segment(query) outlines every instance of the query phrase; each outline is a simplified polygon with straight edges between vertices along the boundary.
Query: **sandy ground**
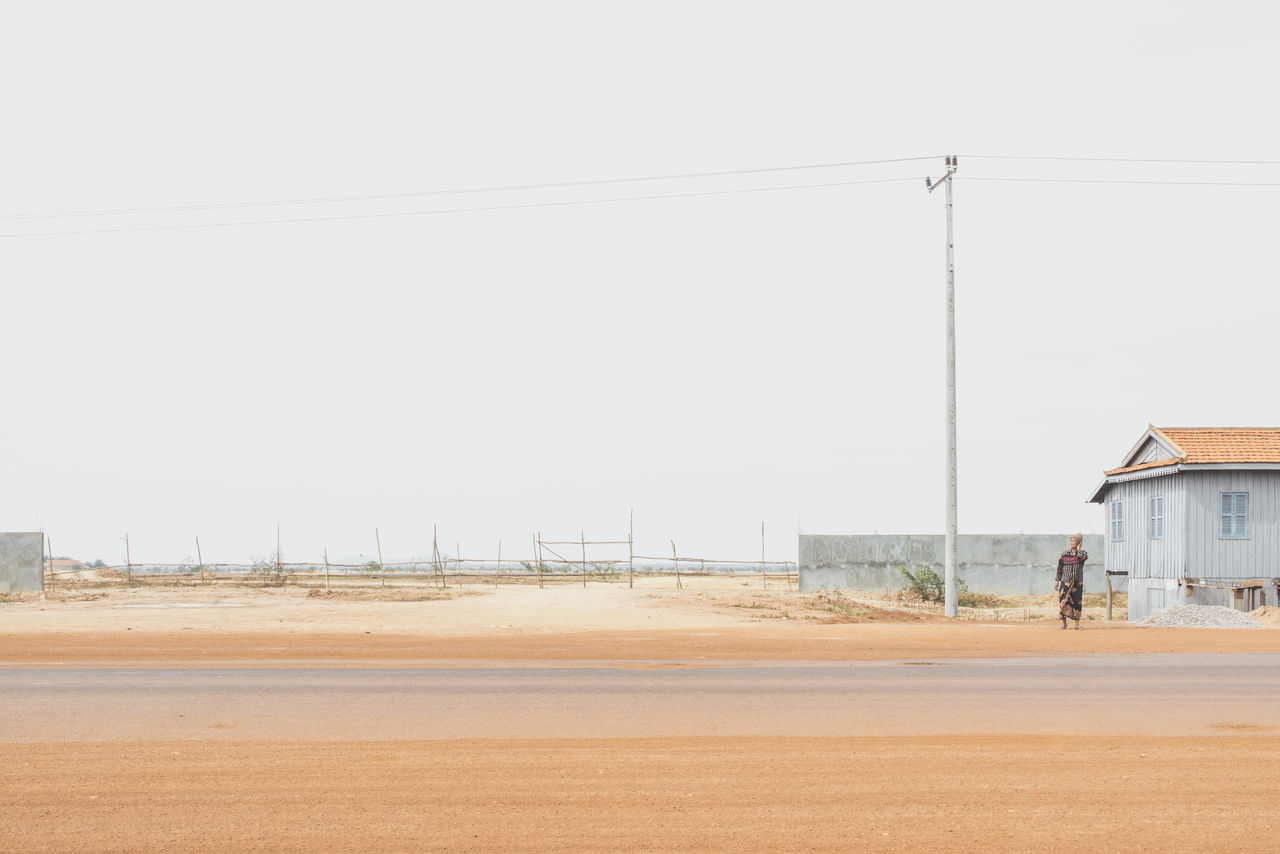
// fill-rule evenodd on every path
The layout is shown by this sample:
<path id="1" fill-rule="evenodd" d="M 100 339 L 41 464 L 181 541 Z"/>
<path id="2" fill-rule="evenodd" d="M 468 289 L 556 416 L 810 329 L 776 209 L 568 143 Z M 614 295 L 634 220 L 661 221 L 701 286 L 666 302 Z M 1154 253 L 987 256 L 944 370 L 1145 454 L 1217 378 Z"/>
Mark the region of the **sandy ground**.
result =
<path id="1" fill-rule="evenodd" d="M 670 577 L 638 579 L 633 590 L 625 584 L 487 585 L 323 590 L 293 586 L 258 588 L 235 585 L 133 586 L 62 585 L 45 598 L 0 603 L 0 663 L 282 660 L 600 660 L 604 659 L 809 660 L 1164 652 L 1280 652 L 1280 631 L 1229 631 L 1134 628 L 1122 622 L 1104 623 L 1100 606 L 1087 609 L 1083 629 L 1062 631 L 1053 619 L 1023 619 L 1050 611 L 1043 598 L 1018 600 L 1008 607 L 986 610 L 986 620 L 945 621 L 937 608 L 914 608 L 873 595 L 799 593 L 774 580 L 695 576 L 683 578 L 681 590 Z"/>
<path id="2" fill-rule="evenodd" d="M 1276 851 L 1280 830 L 1274 799 L 1280 788 L 1280 739 L 1262 737 L 1062 739 L 1010 736 L 992 737 L 816 739 L 806 738 L 405 742 L 385 743 L 179 742 L 9 746 L 0 769 L 5 850 L 26 852 L 239 851 L 321 852 L 876 851 Z"/>
<path id="3" fill-rule="evenodd" d="M 0 850 L 29 852 L 196 851 L 746 851 L 945 850 L 1038 851 L 1279 850 L 1280 821 L 1273 802 L 1280 785 L 1280 742 L 1269 719 L 1255 729 L 1210 736 L 1047 736 L 1012 730 L 1000 736 L 918 734 L 907 737 L 808 737 L 800 714 L 792 736 L 510 739 L 499 737 L 427 741 L 250 740 L 148 737 L 144 726 L 127 740 L 6 742 L 0 770 Z M 345 591 L 328 597 L 291 587 L 256 590 L 231 586 L 97 588 L 90 584 L 55 591 L 48 599 L 0 603 L 0 667 L 71 666 L 77 662 L 109 670 L 129 661 L 151 666 L 234 667 L 253 663 L 326 662 L 325 667 L 421 662 L 480 668 L 504 661 L 678 666 L 724 662 L 1145 655 L 1152 653 L 1280 653 L 1280 632 L 1145 629 L 1088 618 L 1080 632 L 1024 617 L 1043 610 L 1042 602 L 1018 602 L 986 621 L 946 621 L 932 612 L 887 610 L 873 597 L 822 598 L 761 585 L 736 579 L 648 579 L 634 591 L 622 585 Z M 43 714 L 66 714 L 54 703 Z"/>

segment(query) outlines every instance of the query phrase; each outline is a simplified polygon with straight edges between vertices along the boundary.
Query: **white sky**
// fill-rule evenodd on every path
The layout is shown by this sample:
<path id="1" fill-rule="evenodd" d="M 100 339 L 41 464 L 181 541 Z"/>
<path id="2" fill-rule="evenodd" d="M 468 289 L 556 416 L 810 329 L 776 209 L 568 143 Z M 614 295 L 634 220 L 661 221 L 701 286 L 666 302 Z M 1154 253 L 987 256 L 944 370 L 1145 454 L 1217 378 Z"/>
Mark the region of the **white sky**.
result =
<path id="1" fill-rule="evenodd" d="M 0 238 L 6 404 L 0 424 L 0 530 L 48 530 L 57 552 L 121 562 L 126 530 L 137 561 L 182 561 L 200 535 L 206 561 L 242 560 L 271 551 L 279 522 L 286 559 L 371 554 L 378 526 L 388 560 L 429 552 L 432 522 L 469 557 L 527 556 L 531 536 L 620 538 L 633 507 L 640 551 L 752 559 L 765 520 L 770 559 L 794 559 L 797 533 L 941 532 L 944 517 L 943 200 L 919 179 L 942 172 L 941 154 L 962 155 L 956 189 L 961 533 L 1102 531 L 1101 511 L 1083 500 L 1147 425 L 1280 425 L 1276 344 L 1280 187 L 1211 187 L 973 181 L 976 176 L 1280 183 L 1280 166 L 1039 162 L 979 159 L 978 155 L 1277 160 L 1278 12 L 1266 3 L 1117 3 L 216 3 L 8 4 L 0 32 L 4 132 L 0 215 L 217 204 L 631 177 L 936 155 L 935 161 L 559 189 L 200 211 L 0 221 L 2 235 L 491 207 L 905 177 L 910 181 L 760 193 L 268 225 Z"/>

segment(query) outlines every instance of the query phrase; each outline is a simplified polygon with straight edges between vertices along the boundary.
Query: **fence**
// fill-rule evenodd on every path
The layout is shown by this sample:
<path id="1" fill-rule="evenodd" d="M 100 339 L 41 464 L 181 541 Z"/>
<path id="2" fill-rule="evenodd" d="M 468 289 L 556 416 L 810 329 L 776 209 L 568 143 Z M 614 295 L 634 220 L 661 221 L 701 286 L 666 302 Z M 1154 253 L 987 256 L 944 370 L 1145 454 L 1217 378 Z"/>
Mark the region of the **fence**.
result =
<path id="1" fill-rule="evenodd" d="M 248 563 L 205 563 L 199 537 L 195 538 L 197 561 L 173 564 L 132 561 L 129 539 L 125 534 L 126 563 L 93 567 L 83 565 L 58 569 L 52 556 L 45 561 L 46 589 L 56 589 L 59 576 L 85 581 L 85 572 L 95 573 L 93 581 L 100 584 L 137 583 L 167 578 L 208 584 L 232 582 L 279 586 L 290 584 L 331 589 L 335 586 L 402 585 L 447 587 L 468 585 L 536 584 L 543 589 L 549 584 L 581 583 L 585 588 L 589 582 L 624 583 L 633 589 L 637 578 L 673 578 L 675 587 L 683 588 L 685 577 L 732 573 L 735 577 L 758 578 L 766 590 L 771 580 L 785 584 L 788 590 L 798 587 L 797 563 L 790 561 L 772 561 L 765 559 L 763 522 L 761 526 L 761 558 L 757 561 L 717 559 L 679 554 L 675 541 L 671 540 L 671 557 L 636 554 L 633 525 L 624 540 L 590 540 L 582 530 L 575 540 L 547 540 L 538 531 L 531 539 L 533 553 L 526 559 L 503 559 L 500 539 L 496 558 L 462 558 L 459 546 L 450 557 L 440 552 L 438 530 L 434 530 L 430 558 L 391 562 L 383 561 L 379 529 L 374 529 L 378 559 L 355 563 L 330 562 L 326 548 L 322 562 L 284 561 L 277 527 L 276 553 Z M 626 557 L 593 557 L 590 550 L 605 547 L 619 549 L 626 545 Z"/>

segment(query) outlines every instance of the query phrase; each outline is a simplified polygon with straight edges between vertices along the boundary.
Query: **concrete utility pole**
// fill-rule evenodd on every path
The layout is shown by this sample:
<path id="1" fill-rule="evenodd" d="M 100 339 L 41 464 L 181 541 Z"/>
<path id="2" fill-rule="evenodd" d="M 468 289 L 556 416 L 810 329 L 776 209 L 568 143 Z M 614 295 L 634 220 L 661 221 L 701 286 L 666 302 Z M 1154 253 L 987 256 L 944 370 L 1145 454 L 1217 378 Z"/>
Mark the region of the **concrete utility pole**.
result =
<path id="1" fill-rule="evenodd" d="M 955 325 L 954 250 L 952 215 L 952 179 L 958 169 L 958 156 L 951 155 L 946 157 L 947 172 L 937 182 L 926 177 L 926 187 L 931 194 L 940 184 L 945 184 L 946 210 L 946 443 L 947 450 L 946 471 L 946 521 L 944 553 L 945 557 L 945 616 L 958 617 L 958 590 L 956 568 L 956 546 L 958 530 L 956 438 L 956 358 Z"/>

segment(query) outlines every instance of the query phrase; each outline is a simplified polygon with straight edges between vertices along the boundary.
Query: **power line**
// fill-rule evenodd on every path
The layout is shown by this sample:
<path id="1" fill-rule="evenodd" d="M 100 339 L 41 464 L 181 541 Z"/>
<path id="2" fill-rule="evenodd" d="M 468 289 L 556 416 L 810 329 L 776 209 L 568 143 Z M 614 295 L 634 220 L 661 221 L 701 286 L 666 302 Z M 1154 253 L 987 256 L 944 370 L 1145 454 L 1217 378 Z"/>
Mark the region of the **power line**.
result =
<path id="1" fill-rule="evenodd" d="M 1280 161 L 1252 160 L 1210 160 L 1098 157 L 1036 156 L 1008 155 L 962 155 L 969 159 L 1074 162 L 1099 162 L 1202 165 L 1280 165 Z"/>
<path id="2" fill-rule="evenodd" d="M 67 236 L 135 232 L 183 230 L 246 226 L 308 223 L 476 212 L 486 212 L 702 197 L 850 186 L 920 180 L 920 176 L 724 190 L 490 206 L 273 219 L 34 232 L 0 233 L 0 239 L 26 237 Z M 68 212 L 63 214 L 44 214 L 0 216 L 0 220 L 39 219 L 66 216 L 184 212 L 295 204 L 384 199 L 573 187 L 632 182 L 765 173 L 783 171 L 906 162 L 934 159 L 929 156 L 887 160 L 853 162 L 641 177 L 434 191 L 411 193 L 187 206 L 164 208 Z M 981 176 L 968 175 L 961 180 L 1012 183 L 1044 183 L 1171 186 L 1255 187 L 1280 187 L 1280 182 L 1222 181 L 1192 181 Z M 1189 162 L 1244 163 L 1240 161 L 1125 161 L 1130 162 Z M 1084 158 L 1006 158 L 1005 159 L 1088 159 Z"/>
<path id="3" fill-rule="evenodd" d="M 1026 183 L 1066 183 L 1089 184 L 1190 186 L 1255 187 L 1280 187 L 1280 182 L 1210 181 L 1182 181 L 1127 179 L 1102 179 L 1056 178 L 977 176 L 964 176 L 963 181 L 976 181 Z"/>
<path id="4" fill-rule="evenodd" d="M 385 200 L 439 196 L 570 188 L 615 184 L 735 176 L 901 163 L 938 159 L 935 155 L 876 160 L 854 161 L 704 172 L 676 173 L 644 176 L 452 189 L 376 194 L 303 198 L 139 208 L 106 209 L 0 215 L 0 220 L 38 219 L 185 212 L 245 208 Z"/>
<path id="5" fill-rule="evenodd" d="M 423 210 L 265 220 L 111 228 L 23 233 L 0 233 L 0 239 L 10 238 L 83 235 L 134 232 L 162 231 L 339 221 L 458 213 L 483 212 L 658 200 L 825 188 L 922 180 L 922 176 L 906 177 L 740 189 L 609 198 L 462 208 Z"/>

